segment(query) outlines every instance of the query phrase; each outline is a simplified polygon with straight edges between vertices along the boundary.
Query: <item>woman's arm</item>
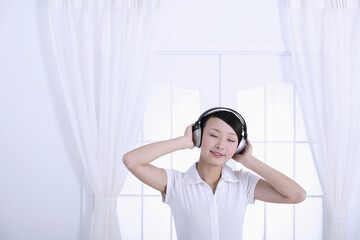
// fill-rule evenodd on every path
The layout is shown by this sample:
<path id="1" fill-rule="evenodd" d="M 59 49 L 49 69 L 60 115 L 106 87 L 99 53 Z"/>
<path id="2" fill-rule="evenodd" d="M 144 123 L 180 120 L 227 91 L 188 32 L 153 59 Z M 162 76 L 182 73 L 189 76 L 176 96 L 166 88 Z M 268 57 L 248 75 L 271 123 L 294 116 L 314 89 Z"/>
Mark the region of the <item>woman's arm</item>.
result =
<path id="1" fill-rule="evenodd" d="M 252 154 L 252 147 L 251 143 L 247 140 L 247 145 L 245 150 L 243 154 L 233 156 L 234 160 L 240 163 L 247 168 L 251 170 L 261 176 L 264 180 L 261 179 L 257 184 L 255 190 L 255 199 L 267 202 L 280 203 L 299 203 L 303 201 L 306 197 L 306 193 L 304 189 L 294 181 L 285 175 L 262 162 L 256 158 Z"/>
<path id="2" fill-rule="evenodd" d="M 149 144 L 135 149 L 127 153 L 123 157 L 123 161 L 128 170 L 141 181 L 146 184 L 156 189 L 165 194 L 166 190 L 167 181 L 167 177 L 166 173 L 164 169 L 158 168 L 150 164 L 153 161 L 161 157 L 162 156 L 181 149 L 193 148 L 194 144 L 192 140 L 192 124 L 186 128 L 184 136 L 172 139 L 154 143 Z"/>

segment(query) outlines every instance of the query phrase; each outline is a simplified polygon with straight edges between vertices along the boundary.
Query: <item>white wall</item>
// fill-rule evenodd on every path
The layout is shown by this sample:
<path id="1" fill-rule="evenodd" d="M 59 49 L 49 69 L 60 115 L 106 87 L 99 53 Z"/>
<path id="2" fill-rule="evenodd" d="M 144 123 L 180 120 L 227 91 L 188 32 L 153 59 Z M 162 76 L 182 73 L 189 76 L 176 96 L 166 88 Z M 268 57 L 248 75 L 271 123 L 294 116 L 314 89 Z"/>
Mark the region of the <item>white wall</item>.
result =
<path id="1" fill-rule="evenodd" d="M 46 1 L 10 1 L 0 1 L 0 239 L 9 239 L 13 240 L 22 239 L 82 239 L 82 233 L 82 225 L 88 229 L 90 211 L 88 202 L 91 197 L 85 183 L 85 189 L 82 188 L 83 182 L 82 169 L 71 143 L 67 145 L 63 143 L 71 141 L 69 125 L 64 114 L 64 105 L 60 100 L 52 56 L 49 47 L 50 42 L 47 28 Z M 83 237 L 86 239 L 86 230 Z"/>
<path id="2" fill-rule="evenodd" d="M 164 0 L 160 18 L 159 43 L 158 49 L 164 51 L 168 50 L 172 51 L 176 50 L 193 51 L 242 51 L 248 52 L 263 51 L 284 51 L 287 38 L 286 24 L 283 20 L 286 16 L 286 1 L 276 0 L 256 0 L 252 1 L 238 0 L 225 0 L 221 1 L 211 0 L 199 0 L 195 1 L 187 0 Z"/>

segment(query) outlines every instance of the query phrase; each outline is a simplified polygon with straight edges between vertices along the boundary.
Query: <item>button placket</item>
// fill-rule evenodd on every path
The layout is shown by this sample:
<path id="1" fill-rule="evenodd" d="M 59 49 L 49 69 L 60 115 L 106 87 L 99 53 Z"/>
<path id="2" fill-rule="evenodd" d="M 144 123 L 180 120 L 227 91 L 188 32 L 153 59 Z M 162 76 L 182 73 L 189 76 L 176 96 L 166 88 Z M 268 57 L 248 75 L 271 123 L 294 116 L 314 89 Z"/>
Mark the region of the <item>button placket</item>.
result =
<path id="1" fill-rule="evenodd" d="M 219 238 L 219 225 L 217 211 L 217 205 L 215 197 L 211 188 L 207 184 L 206 191 L 209 209 L 210 226 L 211 232 L 211 239 L 214 240 L 218 240 Z"/>

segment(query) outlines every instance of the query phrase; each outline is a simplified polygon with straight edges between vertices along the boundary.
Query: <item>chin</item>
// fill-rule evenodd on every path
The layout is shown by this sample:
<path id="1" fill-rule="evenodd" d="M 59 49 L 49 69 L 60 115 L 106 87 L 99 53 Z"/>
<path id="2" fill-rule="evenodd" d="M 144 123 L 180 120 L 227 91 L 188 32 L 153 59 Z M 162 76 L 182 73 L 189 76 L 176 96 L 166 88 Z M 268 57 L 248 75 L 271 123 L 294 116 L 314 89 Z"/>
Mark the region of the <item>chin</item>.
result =
<path id="1" fill-rule="evenodd" d="M 225 158 L 225 157 L 218 159 L 215 158 L 211 156 L 210 157 L 206 157 L 202 156 L 203 161 L 210 165 L 217 166 L 222 166 L 230 159 Z"/>

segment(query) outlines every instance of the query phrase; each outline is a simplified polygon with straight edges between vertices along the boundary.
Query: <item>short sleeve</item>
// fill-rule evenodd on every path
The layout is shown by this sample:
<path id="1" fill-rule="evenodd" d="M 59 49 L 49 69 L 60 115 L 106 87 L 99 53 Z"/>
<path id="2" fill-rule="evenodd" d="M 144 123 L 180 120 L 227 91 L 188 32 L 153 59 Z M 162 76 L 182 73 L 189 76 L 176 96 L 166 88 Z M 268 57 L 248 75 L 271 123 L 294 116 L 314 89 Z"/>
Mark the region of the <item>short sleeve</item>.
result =
<path id="1" fill-rule="evenodd" d="M 166 193 L 164 194 L 162 194 L 162 199 L 163 203 L 169 204 L 172 200 L 174 195 L 175 188 L 178 184 L 179 178 L 181 174 L 179 171 L 171 169 L 165 169 L 167 176 L 167 180 Z"/>
<path id="2" fill-rule="evenodd" d="M 255 200 L 255 188 L 257 184 L 260 179 L 260 177 L 248 171 L 244 171 L 242 168 L 238 173 L 240 175 L 241 179 L 241 181 L 245 184 L 244 188 L 245 186 L 247 196 L 247 200 L 249 204 L 254 204 Z"/>

